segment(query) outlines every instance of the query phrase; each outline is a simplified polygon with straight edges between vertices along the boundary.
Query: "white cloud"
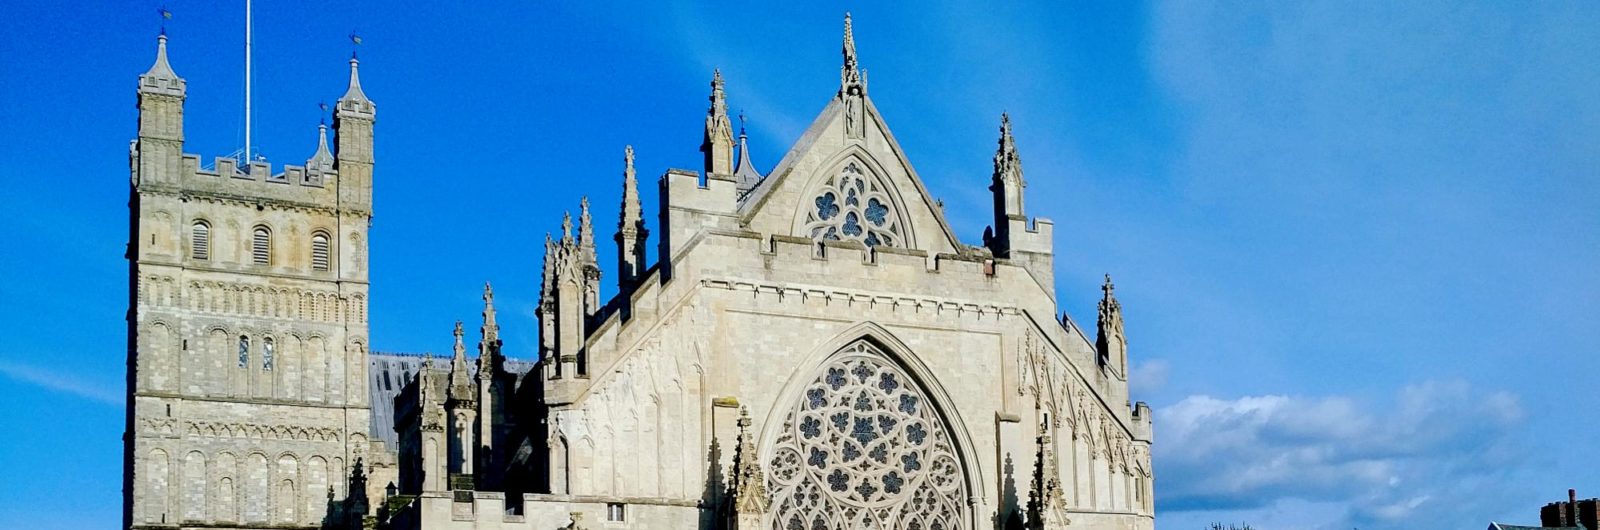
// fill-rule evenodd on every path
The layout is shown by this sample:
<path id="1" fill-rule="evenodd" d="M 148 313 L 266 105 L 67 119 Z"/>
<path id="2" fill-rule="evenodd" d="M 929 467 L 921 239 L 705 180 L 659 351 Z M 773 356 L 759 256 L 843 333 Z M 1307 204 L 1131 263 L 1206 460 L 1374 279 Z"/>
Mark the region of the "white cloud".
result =
<path id="1" fill-rule="evenodd" d="M 1391 402 L 1376 403 L 1343 396 L 1310 397 L 1275 395 L 1223 399 L 1198 394 L 1156 411 L 1159 440 L 1155 447 L 1158 507 L 1163 512 L 1219 512 L 1263 514 L 1288 501 L 1341 502 L 1346 510 L 1341 520 L 1322 523 L 1380 527 L 1425 523 L 1430 526 L 1462 517 L 1461 523 L 1483 522 L 1448 506 L 1468 496 L 1465 490 L 1489 482 L 1515 460 L 1513 432 L 1525 419 L 1516 396 L 1505 392 L 1481 392 L 1462 382 L 1431 381 L 1402 388 Z"/>
<path id="2" fill-rule="evenodd" d="M 0 374 L 17 381 L 30 384 L 50 390 L 109 405 L 122 406 L 126 401 L 116 385 L 106 386 L 83 380 L 76 377 L 33 366 L 6 361 L 0 361 Z"/>

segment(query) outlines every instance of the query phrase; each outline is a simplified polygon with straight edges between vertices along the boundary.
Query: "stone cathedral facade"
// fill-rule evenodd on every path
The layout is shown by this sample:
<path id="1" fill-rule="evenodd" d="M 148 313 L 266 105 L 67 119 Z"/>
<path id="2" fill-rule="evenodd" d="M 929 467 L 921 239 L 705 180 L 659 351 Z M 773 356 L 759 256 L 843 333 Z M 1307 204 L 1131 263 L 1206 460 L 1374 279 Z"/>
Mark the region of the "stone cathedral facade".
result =
<path id="1" fill-rule="evenodd" d="M 1128 357 L 1120 307 L 1108 276 L 1092 329 L 1057 311 L 1052 222 L 1025 216 L 1023 168 L 1008 118 L 1002 117 L 988 188 L 994 196 L 993 223 L 975 246 L 959 240 L 871 100 L 847 16 L 839 87 L 797 143 L 766 173 L 755 167 L 741 131 L 736 139 L 720 74 L 713 76 L 699 171 L 668 169 L 658 178 L 660 205 L 647 216 L 630 147 L 624 151 L 617 229 L 602 242 L 585 200 L 545 243 L 536 319 L 505 325 L 538 327 L 538 359 L 507 359 L 489 285 L 474 348 L 459 321 L 449 356 L 372 353 L 367 348 L 367 236 L 371 224 L 376 106 L 364 93 L 352 58 L 349 84 L 305 166 L 283 166 L 183 154 L 185 82 L 169 65 L 163 36 L 155 65 L 139 79 L 139 135 L 131 146 L 129 368 L 124 519 L 128 528 L 661 529 L 1152 529 L 1151 410 L 1128 396 Z M 616 263 L 601 267 L 597 246 L 616 244 Z M 601 282 L 613 282 L 615 296 L 601 298 Z"/>

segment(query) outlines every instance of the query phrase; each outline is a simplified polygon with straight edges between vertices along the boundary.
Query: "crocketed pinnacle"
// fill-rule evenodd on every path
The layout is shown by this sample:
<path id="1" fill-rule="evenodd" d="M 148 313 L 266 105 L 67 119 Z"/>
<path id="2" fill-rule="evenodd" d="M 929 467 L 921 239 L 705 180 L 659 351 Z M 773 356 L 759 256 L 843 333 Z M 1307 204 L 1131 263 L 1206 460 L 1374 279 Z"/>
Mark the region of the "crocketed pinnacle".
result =
<path id="1" fill-rule="evenodd" d="M 1019 156 L 1012 133 L 1010 120 L 1008 113 L 1002 113 L 999 139 L 997 151 L 994 157 L 994 180 L 998 182 L 1010 182 L 1021 186 L 1025 185 Z"/>

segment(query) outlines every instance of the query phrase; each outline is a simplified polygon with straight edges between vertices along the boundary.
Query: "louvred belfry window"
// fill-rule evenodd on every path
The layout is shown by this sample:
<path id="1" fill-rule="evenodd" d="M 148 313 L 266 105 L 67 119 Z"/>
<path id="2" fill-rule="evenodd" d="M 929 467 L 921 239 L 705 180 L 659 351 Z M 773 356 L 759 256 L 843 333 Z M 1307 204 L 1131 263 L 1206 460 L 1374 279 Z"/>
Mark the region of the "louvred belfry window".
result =
<path id="1" fill-rule="evenodd" d="M 194 260 L 209 260 L 209 244 L 210 240 L 209 233 L 210 226 L 202 221 L 196 221 L 192 227 L 191 255 Z"/>
<path id="2" fill-rule="evenodd" d="M 259 265 L 271 265 L 271 233 L 266 227 L 260 226 L 256 226 L 253 232 L 252 243 L 252 263 Z"/>
<path id="3" fill-rule="evenodd" d="M 330 270 L 330 238 L 325 234 L 320 232 L 313 235 L 311 246 L 311 253 L 312 269 L 316 271 L 326 271 Z"/>

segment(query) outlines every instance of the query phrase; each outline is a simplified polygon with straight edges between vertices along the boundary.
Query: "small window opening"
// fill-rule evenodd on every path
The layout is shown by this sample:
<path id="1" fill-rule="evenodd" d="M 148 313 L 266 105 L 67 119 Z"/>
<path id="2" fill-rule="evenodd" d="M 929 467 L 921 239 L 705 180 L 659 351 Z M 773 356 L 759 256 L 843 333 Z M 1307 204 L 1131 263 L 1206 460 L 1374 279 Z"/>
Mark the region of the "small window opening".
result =
<path id="1" fill-rule="evenodd" d="M 607 521 L 614 522 L 620 522 L 625 521 L 625 505 L 620 503 L 607 503 Z"/>
<path id="2" fill-rule="evenodd" d="M 252 260 L 255 265 L 271 265 L 271 235 L 269 230 L 263 226 L 258 226 L 254 229 L 252 241 Z"/>
<path id="3" fill-rule="evenodd" d="M 199 260 L 209 260 L 209 225 L 202 221 L 196 221 L 192 227 L 191 255 L 192 259 Z"/>
<path id="4" fill-rule="evenodd" d="M 263 342 L 263 369 L 269 371 L 273 369 L 274 361 L 274 340 L 271 338 L 266 338 Z"/>
<path id="5" fill-rule="evenodd" d="M 313 270 L 321 272 L 330 270 L 330 241 L 328 236 L 322 233 L 318 233 L 312 236 L 312 266 Z"/>
<path id="6" fill-rule="evenodd" d="M 238 343 L 238 367 L 243 368 L 248 366 L 249 357 L 250 339 L 244 335 L 240 335 Z"/>

